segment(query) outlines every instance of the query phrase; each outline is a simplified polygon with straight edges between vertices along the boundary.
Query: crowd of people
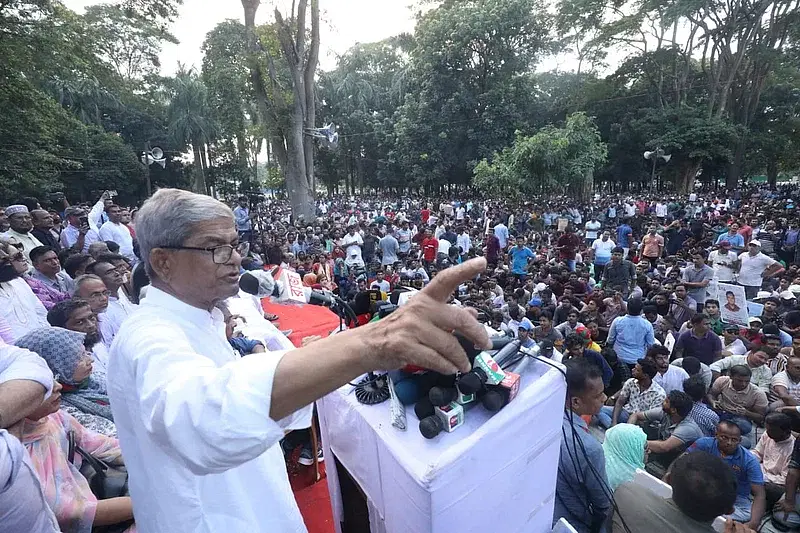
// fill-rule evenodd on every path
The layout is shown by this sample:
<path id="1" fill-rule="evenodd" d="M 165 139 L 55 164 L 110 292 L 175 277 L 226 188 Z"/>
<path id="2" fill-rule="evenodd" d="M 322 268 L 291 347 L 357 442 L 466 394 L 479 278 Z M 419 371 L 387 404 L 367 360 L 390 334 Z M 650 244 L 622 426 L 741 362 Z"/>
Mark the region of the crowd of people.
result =
<path id="1" fill-rule="evenodd" d="M 422 288 L 443 271 L 478 255 L 486 258 L 487 269 L 449 296 L 453 305 L 474 308 L 481 321 L 566 365 L 568 392 L 554 518 L 566 518 L 577 531 L 709 531 L 716 516 L 726 516 L 757 531 L 768 516 L 776 528 L 799 528 L 800 442 L 794 437 L 800 426 L 800 262 L 797 188 L 740 190 L 728 195 L 711 192 L 683 196 L 607 195 L 584 202 L 562 197 L 521 200 L 342 197 L 319 199 L 314 221 L 293 217 L 286 201 L 239 197 L 232 204 L 239 243 L 208 248 L 215 264 L 225 264 L 235 252 L 242 257 L 241 272 L 277 266 L 297 272 L 309 287 L 332 291 L 354 305 L 365 291 L 391 292 L 399 286 Z M 136 208 L 117 205 L 106 192 L 93 205 L 45 204 L 31 197 L 0 210 L 0 430 L 0 487 L 0 503 L 8 496 L 30 499 L 24 518 L 0 505 L 0 523 L 16 525 L 10 531 L 89 533 L 99 526 L 121 531 L 135 528 L 130 497 L 97 498 L 68 444 L 73 439 L 81 449 L 111 465 L 123 465 L 106 377 L 112 341 L 147 295 L 149 279 L 138 249 Z M 287 347 L 285 337 L 274 326 L 251 338 L 242 323 L 277 320 L 244 293 L 220 305 L 230 346 L 241 356 Z M 638 468 L 670 483 L 672 499 L 655 498 L 631 485 Z M 300 462 L 313 461 L 307 437 L 291 433 L 282 446 L 287 457 L 300 446 Z M 20 379 L 38 383 L 39 389 L 22 398 L 13 387 Z M 741 287 L 747 302 L 717 288 L 720 283 Z M 744 321 L 722 318 L 741 315 L 743 307 L 753 308 Z"/>

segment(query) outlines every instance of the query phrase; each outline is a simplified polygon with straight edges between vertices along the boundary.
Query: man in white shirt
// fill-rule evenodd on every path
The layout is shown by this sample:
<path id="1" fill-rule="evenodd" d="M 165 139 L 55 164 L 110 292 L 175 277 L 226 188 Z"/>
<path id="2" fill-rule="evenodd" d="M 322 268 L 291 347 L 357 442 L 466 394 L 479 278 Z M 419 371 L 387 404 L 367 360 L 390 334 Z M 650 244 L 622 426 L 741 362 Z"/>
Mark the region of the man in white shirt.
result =
<path id="1" fill-rule="evenodd" d="M 731 244 L 727 241 L 721 241 L 718 246 L 718 249 L 710 252 L 708 259 L 710 266 L 714 269 L 715 277 L 719 282 L 729 283 L 734 281 L 734 274 L 737 268 L 738 260 L 737 254 L 731 250 Z"/>
<path id="2" fill-rule="evenodd" d="M 785 269 L 777 261 L 762 253 L 760 249 L 761 245 L 760 241 L 754 239 L 749 242 L 747 252 L 743 252 L 739 255 L 740 267 L 738 280 L 739 284 L 744 286 L 747 299 L 751 300 L 755 298 L 761 289 L 764 278 L 772 277 L 782 272 Z"/>
<path id="3" fill-rule="evenodd" d="M 362 256 L 362 248 L 364 244 L 363 238 L 361 236 L 356 230 L 356 225 L 351 225 L 348 229 L 348 233 L 342 238 L 341 245 L 346 251 L 345 263 L 349 266 L 359 265 L 364 266 L 364 262 Z"/>
<path id="4" fill-rule="evenodd" d="M 458 330 L 483 350 L 491 345 L 484 329 L 467 310 L 448 306 L 445 302 L 461 283 L 485 270 L 485 259 L 474 260 L 441 272 L 433 282 L 392 315 L 392 321 L 379 321 L 285 352 L 273 352 L 257 357 L 237 357 L 226 340 L 222 315 L 214 304 L 238 293 L 240 257 L 236 251 L 238 240 L 231 209 L 210 197 L 172 189 L 161 189 L 146 201 L 139 214 L 137 232 L 143 261 L 152 283 L 143 304 L 122 326 L 112 347 L 108 375 L 108 389 L 120 442 L 124 452 L 138 532 L 163 533 L 177 531 L 243 533 L 298 533 L 306 531 L 290 487 L 279 442 L 287 429 L 309 426 L 311 403 L 364 373 L 379 368 L 394 369 L 411 363 L 447 374 L 470 369 L 466 356 L 451 331 Z"/>
<path id="5" fill-rule="evenodd" d="M 133 251 L 133 241 L 132 236 L 128 227 L 121 223 L 121 208 L 116 205 L 112 205 L 106 209 L 110 220 L 104 223 L 99 231 L 100 240 L 116 242 L 120 247 L 119 253 L 133 263 L 138 261 Z"/>
<path id="6" fill-rule="evenodd" d="M 667 395 L 673 390 L 683 391 L 683 381 L 689 378 L 689 374 L 681 367 L 669 364 L 670 350 L 664 346 L 658 345 L 654 345 L 648 349 L 645 357 L 651 359 L 655 364 L 658 371 L 653 380 L 663 388 Z"/>
<path id="7" fill-rule="evenodd" d="M 471 239 L 468 231 L 466 227 L 462 227 L 457 239 L 456 245 L 460 247 L 462 258 L 467 256 L 472 246 Z"/>
<path id="8" fill-rule="evenodd" d="M 465 214 L 465 210 L 463 205 L 459 205 L 459 206 L 456 210 L 456 220 L 460 222 L 464 220 Z"/>
<path id="9" fill-rule="evenodd" d="M 31 249 L 42 246 L 42 243 L 30 232 L 33 228 L 32 218 L 27 207 L 23 205 L 12 205 L 5 208 L 5 212 L 11 228 L 0 236 L 13 239 L 19 242 L 22 246 L 22 251 L 30 266 L 31 262 L 29 256 Z"/>
<path id="10" fill-rule="evenodd" d="M 415 279 L 418 274 L 425 283 L 430 281 L 429 275 L 425 269 L 421 267 L 418 260 L 411 260 L 408 265 L 401 270 L 401 274 L 406 276 L 411 279 Z"/>
<path id="11" fill-rule="evenodd" d="M 503 251 L 506 248 L 509 236 L 509 232 L 507 226 L 500 220 L 497 225 L 494 226 L 494 234 L 498 239 L 500 243 L 500 247 Z"/>
<path id="12" fill-rule="evenodd" d="M 585 238 L 587 246 L 592 246 L 594 242 L 598 237 L 598 233 L 602 226 L 594 215 L 590 220 L 586 222 L 585 227 Z"/>
<path id="13" fill-rule="evenodd" d="M 108 308 L 98 316 L 99 327 L 102 341 L 109 349 L 122 324 L 134 311 L 138 306 L 128 301 L 126 297 L 120 296 L 120 288 L 123 283 L 123 275 L 113 264 L 99 260 L 88 268 L 87 272 L 100 278 L 108 291 Z"/>

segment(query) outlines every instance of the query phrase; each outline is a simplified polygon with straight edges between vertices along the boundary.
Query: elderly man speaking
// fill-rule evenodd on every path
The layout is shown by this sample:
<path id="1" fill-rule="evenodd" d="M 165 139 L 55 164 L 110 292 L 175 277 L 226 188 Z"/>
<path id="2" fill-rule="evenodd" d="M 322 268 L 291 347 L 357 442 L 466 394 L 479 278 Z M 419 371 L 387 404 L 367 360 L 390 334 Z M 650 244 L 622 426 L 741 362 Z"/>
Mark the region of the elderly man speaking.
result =
<path id="1" fill-rule="evenodd" d="M 238 237 L 231 209 L 212 198 L 180 190 L 160 189 L 139 210 L 137 232 L 142 260 L 153 283 L 142 305 L 121 327 L 110 350 L 108 388 L 123 453 L 130 475 L 130 489 L 139 533 L 283 533 L 307 531 L 290 489 L 279 441 L 296 420 L 295 414 L 317 399 L 370 370 L 398 368 L 410 363 L 446 373 L 469 370 L 468 360 L 452 332 L 458 330 L 479 347 L 489 347 L 486 333 L 469 310 L 447 306 L 446 300 L 459 284 L 485 270 L 485 260 L 477 259 L 443 271 L 423 291 L 386 319 L 312 343 L 302 348 L 255 357 L 238 358 L 227 342 L 222 314 L 214 308 L 216 303 L 238 293 L 240 258 L 236 250 Z"/>

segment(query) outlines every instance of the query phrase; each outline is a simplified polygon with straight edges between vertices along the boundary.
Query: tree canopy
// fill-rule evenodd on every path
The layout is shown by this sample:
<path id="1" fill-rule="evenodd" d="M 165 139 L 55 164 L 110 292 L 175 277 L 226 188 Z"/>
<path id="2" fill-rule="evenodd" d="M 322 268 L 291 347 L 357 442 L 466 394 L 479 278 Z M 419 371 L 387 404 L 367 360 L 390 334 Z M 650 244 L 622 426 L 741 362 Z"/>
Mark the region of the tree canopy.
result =
<path id="1" fill-rule="evenodd" d="M 150 167 L 153 185 L 181 186 L 215 194 L 231 195 L 285 184 L 296 213 L 309 216 L 314 193 L 381 189 L 435 191 L 476 187 L 489 193 L 520 194 L 557 190 L 583 196 L 593 190 L 638 190 L 650 187 L 651 164 L 642 155 L 659 147 L 673 158 L 657 167 L 658 186 L 685 192 L 700 183 L 732 188 L 748 177 L 765 175 L 770 183 L 798 173 L 800 131 L 800 0 L 742 0 L 701 4 L 684 0 L 656 3 L 643 0 L 560 0 L 554 8 L 540 0 L 432 0 L 420 3 L 415 31 L 371 43 L 358 43 L 338 58 L 335 68 L 319 72 L 319 0 L 295 1 L 291 10 L 273 10 L 266 24 L 254 23 L 259 0 L 242 0 L 244 19 L 221 21 L 204 39 L 202 64 L 161 76 L 160 47 L 177 41 L 169 31 L 181 1 L 121 0 L 92 6 L 79 15 L 54 0 L 7 0 L 0 4 L 0 103 L 5 111 L 0 123 L 0 202 L 58 191 L 89 200 L 103 188 L 116 188 L 126 201 L 139 201 L 147 195 L 142 151 L 156 145 L 167 153 L 167 168 Z M 578 59 L 574 70 L 542 72 L 540 65 L 554 53 Z M 317 141 L 313 132 L 330 123 L 337 125 L 338 145 Z"/>

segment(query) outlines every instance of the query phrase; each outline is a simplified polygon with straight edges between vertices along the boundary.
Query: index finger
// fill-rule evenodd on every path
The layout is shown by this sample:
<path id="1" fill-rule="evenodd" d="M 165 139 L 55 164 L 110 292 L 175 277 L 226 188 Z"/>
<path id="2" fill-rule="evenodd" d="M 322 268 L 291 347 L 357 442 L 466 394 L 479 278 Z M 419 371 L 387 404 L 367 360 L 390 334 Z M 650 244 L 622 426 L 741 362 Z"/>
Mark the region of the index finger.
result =
<path id="1" fill-rule="evenodd" d="M 482 257 L 469 260 L 459 265 L 445 269 L 438 273 L 434 278 L 421 292 L 433 299 L 440 302 L 446 302 L 450 296 L 458 287 L 462 283 L 475 277 L 486 269 L 486 260 Z"/>

